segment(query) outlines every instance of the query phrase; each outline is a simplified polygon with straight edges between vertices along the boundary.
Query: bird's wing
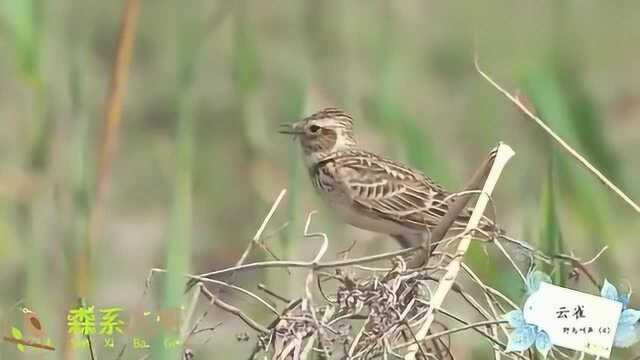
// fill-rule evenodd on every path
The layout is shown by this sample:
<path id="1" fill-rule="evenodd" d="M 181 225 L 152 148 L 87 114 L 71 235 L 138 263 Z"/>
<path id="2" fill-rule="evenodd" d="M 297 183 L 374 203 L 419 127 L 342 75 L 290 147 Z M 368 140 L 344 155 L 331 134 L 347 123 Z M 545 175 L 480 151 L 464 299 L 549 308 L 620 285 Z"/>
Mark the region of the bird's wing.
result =
<path id="1" fill-rule="evenodd" d="M 360 152 L 354 152 L 336 159 L 336 171 L 342 172 L 338 177 L 342 183 L 343 191 L 347 193 L 356 207 L 361 211 L 373 217 L 383 218 L 417 230 L 425 230 L 436 226 L 445 214 L 452 199 L 447 198 L 450 194 L 440 186 L 420 172 L 403 166 L 390 160 L 384 159 L 370 153 Z M 452 227 L 463 227 L 469 219 L 469 212 L 464 210 Z"/>

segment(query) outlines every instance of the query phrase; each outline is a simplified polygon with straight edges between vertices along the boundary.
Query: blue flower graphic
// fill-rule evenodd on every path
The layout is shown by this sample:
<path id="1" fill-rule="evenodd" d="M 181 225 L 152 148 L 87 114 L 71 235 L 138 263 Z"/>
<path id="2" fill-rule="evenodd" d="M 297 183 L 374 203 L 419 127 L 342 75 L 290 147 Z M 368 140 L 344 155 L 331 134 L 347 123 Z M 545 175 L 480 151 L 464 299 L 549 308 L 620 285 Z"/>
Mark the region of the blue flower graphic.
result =
<path id="1" fill-rule="evenodd" d="M 538 329 L 536 325 L 529 324 L 525 321 L 522 310 L 514 310 L 504 315 L 504 319 L 508 321 L 509 325 L 514 329 L 510 335 L 506 350 L 507 352 L 518 351 L 524 351 L 535 345 L 536 349 L 545 359 L 552 347 L 552 344 L 548 334 L 543 330 Z"/>
<path id="2" fill-rule="evenodd" d="M 640 311 L 628 308 L 628 306 L 630 299 L 630 294 L 619 294 L 618 289 L 605 278 L 601 291 L 601 296 L 610 300 L 620 302 L 622 303 L 622 310 L 616 331 L 614 341 L 614 346 L 626 348 L 637 342 L 640 337 L 638 326 L 638 322 L 640 319 Z"/>
<path id="3" fill-rule="evenodd" d="M 536 350 L 545 358 L 551 349 L 552 345 L 549 335 L 545 331 L 540 329 L 535 325 L 527 323 L 521 310 L 514 310 L 504 315 L 504 319 L 508 321 L 509 325 L 514 329 L 510 335 L 506 350 L 507 352 L 516 351 L 524 351 L 535 345 Z M 540 271 L 531 271 L 527 273 L 525 284 L 527 297 L 539 290 L 541 282 L 553 283 L 549 275 Z"/>

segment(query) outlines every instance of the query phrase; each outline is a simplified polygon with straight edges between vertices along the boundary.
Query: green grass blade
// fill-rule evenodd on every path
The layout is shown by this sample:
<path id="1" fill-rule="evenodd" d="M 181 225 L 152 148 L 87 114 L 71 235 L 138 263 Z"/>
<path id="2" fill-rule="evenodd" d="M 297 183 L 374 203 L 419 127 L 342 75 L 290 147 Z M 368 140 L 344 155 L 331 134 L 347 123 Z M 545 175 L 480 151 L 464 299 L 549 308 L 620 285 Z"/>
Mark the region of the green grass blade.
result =
<path id="1" fill-rule="evenodd" d="M 23 169 L 31 176 L 44 178 L 47 171 L 52 135 L 53 122 L 47 119 L 47 98 L 44 75 L 40 70 L 44 37 L 44 16 L 45 4 L 43 0 L 34 0 L 16 1 L 5 0 L 0 3 L 0 13 L 10 48 L 13 52 L 20 76 L 31 92 L 33 103 L 32 117 L 26 121 L 28 132 L 26 155 L 24 158 Z M 31 306 L 39 307 L 45 312 L 43 296 L 44 283 L 45 236 L 49 232 L 43 219 L 49 216 L 50 206 L 51 182 L 43 181 L 42 189 L 38 195 L 26 202 L 16 202 L 15 207 L 17 235 L 24 246 L 26 278 L 25 283 L 26 300 Z"/>
<path id="2" fill-rule="evenodd" d="M 189 262 L 191 251 L 192 205 L 192 186 L 194 137 L 193 133 L 194 119 L 192 112 L 191 95 L 183 92 L 180 96 L 178 112 L 178 132 L 176 148 L 177 154 L 177 169 L 174 188 L 168 244 L 166 250 L 166 264 L 167 272 L 165 280 L 164 293 L 162 304 L 162 309 L 179 309 L 182 304 L 185 281 L 184 274 L 189 272 Z M 153 347 L 153 358 L 164 359 L 174 359 L 179 357 L 179 347 L 168 347 L 164 346 L 166 340 L 180 335 L 170 329 L 163 329 L 163 339 Z"/>
<path id="3" fill-rule="evenodd" d="M 193 217 L 192 212 L 193 202 L 192 195 L 193 179 L 194 123 L 194 119 L 192 111 L 191 97 L 186 91 L 179 95 L 177 141 L 176 148 L 177 158 L 171 217 L 168 241 L 166 249 L 166 274 L 162 304 L 162 309 L 179 309 L 182 304 L 185 281 L 184 274 L 189 272 L 191 248 L 192 228 Z M 178 334 L 171 330 L 163 329 L 162 340 L 154 345 L 152 358 L 165 359 L 174 359 L 179 357 L 179 348 L 168 348 L 164 346 L 166 339 L 175 338 Z"/>
<path id="4" fill-rule="evenodd" d="M 552 255 L 564 253 L 564 246 L 558 218 L 558 213 L 556 201 L 556 187 L 555 170 L 556 164 L 553 153 L 550 155 L 548 170 L 542 187 L 540 199 L 540 238 L 539 240 L 540 248 L 544 253 Z M 555 284 L 564 285 L 566 278 L 566 268 L 563 264 L 559 264 L 559 268 L 556 268 L 552 265 L 544 264 L 543 270 L 547 273 L 552 275 Z"/>

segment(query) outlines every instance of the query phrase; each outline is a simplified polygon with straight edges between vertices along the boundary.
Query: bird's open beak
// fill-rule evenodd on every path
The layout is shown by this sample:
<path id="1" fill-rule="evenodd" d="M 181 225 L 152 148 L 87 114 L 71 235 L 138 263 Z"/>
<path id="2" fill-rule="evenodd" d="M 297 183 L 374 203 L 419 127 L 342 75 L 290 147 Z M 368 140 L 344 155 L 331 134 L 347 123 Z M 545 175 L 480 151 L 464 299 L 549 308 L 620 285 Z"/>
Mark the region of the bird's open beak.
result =
<path id="1" fill-rule="evenodd" d="M 292 135 L 298 135 L 303 133 L 299 128 L 298 123 L 282 123 L 284 124 L 280 124 L 280 126 L 278 130 L 278 133 Z"/>

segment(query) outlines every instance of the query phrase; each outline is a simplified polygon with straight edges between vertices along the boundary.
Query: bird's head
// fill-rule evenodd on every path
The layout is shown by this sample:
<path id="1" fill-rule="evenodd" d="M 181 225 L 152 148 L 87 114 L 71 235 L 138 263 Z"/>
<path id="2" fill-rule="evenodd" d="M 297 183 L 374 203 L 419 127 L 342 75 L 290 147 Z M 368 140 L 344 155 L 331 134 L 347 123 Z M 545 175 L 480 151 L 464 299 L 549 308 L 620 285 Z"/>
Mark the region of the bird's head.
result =
<path id="1" fill-rule="evenodd" d="M 350 115 L 336 108 L 325 108 L 299 121 L 288 124 L 282 124 L 279 132 L 285 134 L 291 135 L 299 140 L 308 164 L 313 164 L 325 158 L 336 151 L 347 149 L 356 146 L 356 142 L 353 133 L 353 122 Z"/>

